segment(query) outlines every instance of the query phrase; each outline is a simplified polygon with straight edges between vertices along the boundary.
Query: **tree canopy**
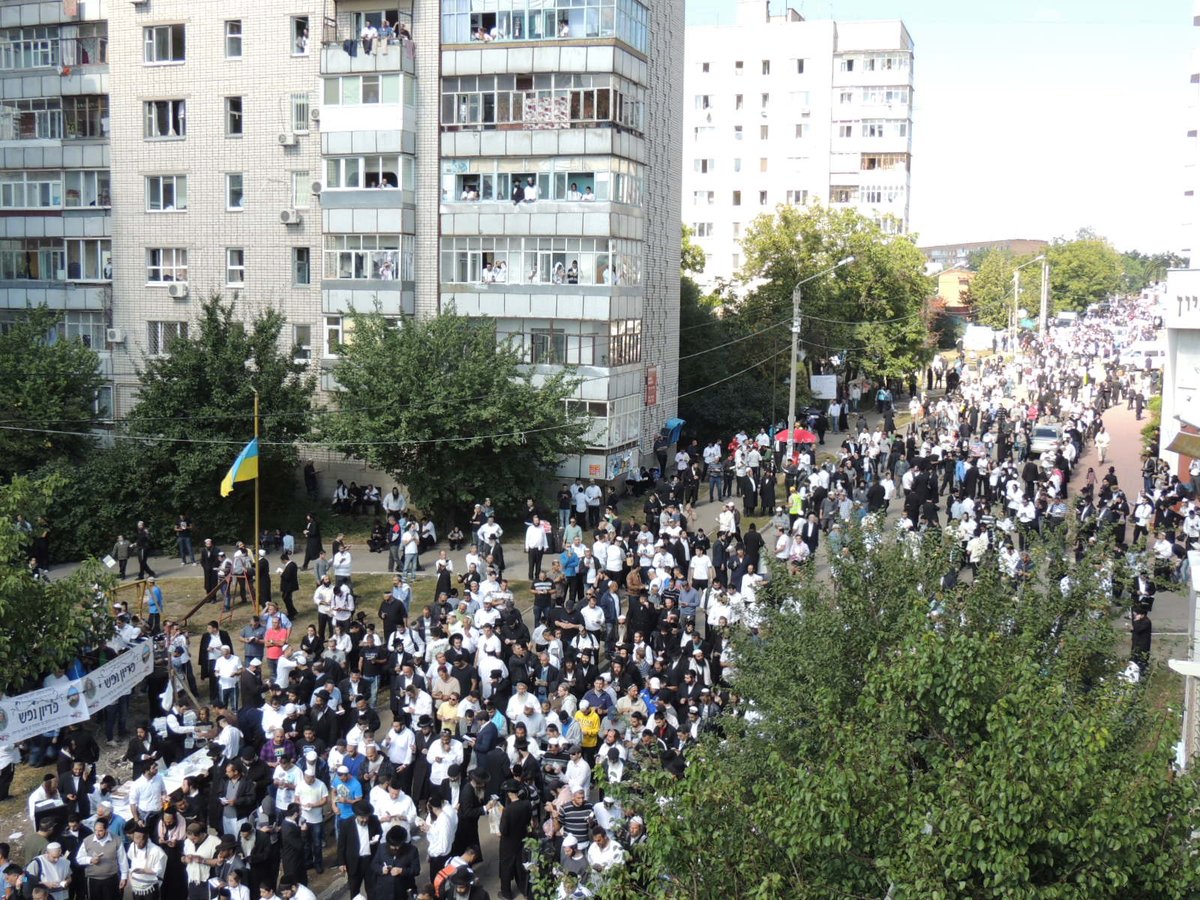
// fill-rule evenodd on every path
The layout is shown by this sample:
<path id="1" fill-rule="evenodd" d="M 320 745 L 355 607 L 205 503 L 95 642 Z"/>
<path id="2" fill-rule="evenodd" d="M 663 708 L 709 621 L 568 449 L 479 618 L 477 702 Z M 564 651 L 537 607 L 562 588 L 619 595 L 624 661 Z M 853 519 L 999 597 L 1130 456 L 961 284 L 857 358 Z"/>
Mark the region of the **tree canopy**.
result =
<path id="1" fill-rule="evenodd" d="M 108 637 L 111 627 L 106 600 L 97 597 L 96 585 L 107 585 L 112 578 L 93 558 L 72 572 L 49 581 L 35 579 L 25 563 L 30 554 L 33 540 L 46 528 L 45 518 L 57 493 L 66 486 L 68 478 L 56 475 L 37 479 L 19 476 L 0 486 L 0 660 L 0 690 L 12 693 L 22 690 L 27 681 L 69 664 L 83 646 L 92 646 Z M 15 523 L 18 515 L 22 515 L 32 528 L 25 533 Z"/>
<path id="2" fill-rule="evenodd" d="M 793 287 L 803 279 L 827 269 L 846 257 L 854 256 L 854 262 L 802 286 L 801 341 L 811 359 L 827 359 L 837 356 L 846 369 L 877 377 L 905 375 L 919 368 L 932 354 L 923 306 L 935 294 L 934 280 L 924 275 L 924 256 L 907 236 L 887 235 L 876 223 L 856 211 L 811 205 L 807 207 L 779 206 L 774 214 L 762 214 L 749 225 L 742 240 L 744 278 L 760 282 L 737 310 L 754 329 L 791 321 Z"/>
<path id="3" fill-rule="evenodd" d="M 515 345 L 498 341 L 493 319 L 466 317 L 447 311 L 426 320 L 403 319 L 397 326 L 377 312 L 348 314 L 349 331 L 336 372 L 338 387 L 334 409 L 322 419 L 321 434 L 342 452 L 387 472 L 407 487 L 414 505 L 439 518 L 470 510 L 468 505 L 490 496 L 499 507 L 514 507 L 527 497 L 540 495 L 544 480 L 566 456 L 583 451 L 591 420 L 568 409 L 568 401 L 577 396 L 580 381 L 571 370 L 556 369 L 537 380 Z"/>
<path id="4" fill-rule="evenodd" d="M 698 274 L 704 271 L 706 263 L 706 257 L 701 247 L 694 242 L 694 230 L 685 223 L 682 227 L 681 260 L 681 272 Z"/>
<path id="5" fill-rule="evenodd" d="M 1013 306 L 1013 282 L 1012 273 L 1017 266 L 1025 266 L 1020 281 L 1020 297 L 1017 306 L 1031 312 L 1039 310 L 1041 277 L 1038 266 L 1029 264 L 1036 259 L 1037 253 L 1016 258 L 1009 250 L 989 250 L 980 257 L 976 277 L 972 280 L 969 292 L 969 298 L 974 319 L 977 323 L 996 329 L 1006 328 L 1010 322 Z"/>
<path id="6" fill-rule="evenodd" d="M 1051 269 L 1051 297 L 1054 311 L 1069 310 L 1083 312 L 1090 304 L 1102 302 L 1120 290 L 1123 270 L 1122 258 L 1105 239 L 1083 229 L 1074 240 L 1058 240 L 1048 247 L 1046 253 Z"/>
<path id="7" fill-rule="evenodd" d="M 772 570 L 772 582 L 759 592 L 759 628 L 734 638 L 732 691 L 741 705 L 689 751 L 685 773 L 652 762 L 604 790 L 619 793 L 627 813 L 644 817 L 649 838 L 604 895 L 672 898 L 987 897 L 1188 897 L 1200 886 L 1200 865 L 1192 840 L 1198 783 L 1171 768 L 1180 717 L 1146 702 L 1145 687 L 1121 680 L 1098 557 L 1067 570 L 1054 556 L 1040 560 L 1033 578 L 1015 587 L 987 563 L 975 583 L 941 591 L 938 576 L 949 569 L 950 546 L 933 535 L 922 548 L 888 536 L 850 534 L 830 578 Z"/>
<path id="8" fill-rule="evenodd" d="M 239 485 L 231 497 L 220 497 L 219 483 L 244 445 L 253 437 L 253 389 L 259 390 L 261 419 L 259 468 L 264 515 L 285 508 L 293 493 L 298 455 L 293 443 L 309 437 L 315 381 L 305 362 L 295 362 L 293 348 L 281 344 L 285 319 L 277 309 L 262 309 L 247 322 L 236 316 L 235 304 L 215 295 L 204 301 L 186 337 L 172 339 L 164 355 L 147 357 L 141 366 L 138 402 L 125 421 L 113 450 L 93 456 L 56 503 L 55 524 L 61 539 L 69 536 L 92 553 L 119 532 L 128 532 L 138 518 L 146 520 L 164 544 L 171 537 L 171 526 L 180 513 L 189 513 L 197 529 L 218 539 L 253 537 L 253 486 Z"/>
<path id="9" fill-rule="evenodd" d="M 94 407 L 97 391 L 102 384 L 97 354 L 78 338 L 68 338 L 63 331 L 63 313 L 40 307 L 25 311 L 0 336 L 0 405 L 9 424 L 29 431 L 0 430 L 0 475 L 27 473 L 46 462 L 60 460 L 79 461 L 94 444 L 94 440 L 86 435 L 95 416 Z"/>

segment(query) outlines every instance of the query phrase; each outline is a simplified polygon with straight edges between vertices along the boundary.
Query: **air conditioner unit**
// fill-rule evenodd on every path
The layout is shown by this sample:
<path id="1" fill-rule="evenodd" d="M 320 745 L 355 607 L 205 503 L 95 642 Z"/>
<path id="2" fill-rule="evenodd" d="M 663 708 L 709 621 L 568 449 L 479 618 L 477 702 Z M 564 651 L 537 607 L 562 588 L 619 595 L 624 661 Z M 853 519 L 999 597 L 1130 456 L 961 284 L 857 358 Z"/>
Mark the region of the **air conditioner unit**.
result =
<path id="1" fill-rule="evenodd" d="M 804 117 L 808 117 L 811 116 L 811 109 L 808 107 L 800 107 L 799 110 L 799 114 Z"/>
<path id="2" fill-rule="evenodd" d="M 300 211 L 293 209 L 286 209 L 280 212 L 280 222 L 285 225 L 299 225 L 302 221 L 302 215 Z"/>
<path id="3" fill-rule="evenodd" d="M 119 328 L 107 328 L 105 339 L 107 343 L 114 344 L 124 344 L 125 338 L 123 330 Z"/>
<path id="4" fill-rule="evenodd" d="M 278 143 L 282 146 L 295 146 L 299 142 L 297 137 L 294 133 L 286 132 L 278 134 Z"/>
<path id="5" fill-rule="evenodd" d="M 318 181 L 313 181 L 310 188 L 312 194 L 318 195 L 322 192 L 323 188 L 322 182 Z"/>
<path id="6" fill-rule="evenodd" d="M 314 122 L 319 122 L 320 118 L 320 109 L 315 107 L 310 110 L 310 119 Z"/>
<path id="7" fill-rule="evenodd" d="M 168 285 L 168 296 L 174 299 L 186 299 L 188 296 L 188 284 L 185 282 L 174 282 Z"/>

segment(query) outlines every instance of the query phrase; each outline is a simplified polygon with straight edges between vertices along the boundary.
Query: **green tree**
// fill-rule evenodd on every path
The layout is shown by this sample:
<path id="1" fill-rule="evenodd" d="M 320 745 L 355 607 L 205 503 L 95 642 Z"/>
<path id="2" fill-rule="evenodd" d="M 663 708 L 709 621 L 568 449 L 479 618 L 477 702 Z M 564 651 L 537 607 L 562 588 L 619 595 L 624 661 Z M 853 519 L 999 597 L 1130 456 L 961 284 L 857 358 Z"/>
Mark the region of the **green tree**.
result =
<path id="1" fill-rule="evenodd" d="M 1122 264 L 1121 291 L 1130 294 L 1137 293 L 1154 283 L 1165 280 L 1167 269 L 1187 267 L 1187 260 L 1172 251 L 1148 255 L 1135 250 L 1121 254 Z"/>
<path id="2" fill-rule="evenodd" d="M 1008 328 L 1013 310 L 1013 280 L 1012 275 L 1014 268 L 1031 263 L 1037 256 L 1032 254 L 1017 258 L 1009 250 L 989 250 L 981 259 L 976 277 L 972 281 L 969 292 L 972 314 L 976 323 L 996 329 Z M 1040 309 L 1040 292 L 1041 276 L 1037 265 L 1024 268 L 1020 282 L 1020 299 L 1017 306 L 1031 312 Z"/>
<path id="3" fill-rule="evenodd" d="M 97 355 L 79 339 L 65 337 L 63 330 L 63 313 L 39 306 L 21 314 L 0 336 L 0 404 L 10 425 L 29 431 L 0 430 L 0 476 L 27 473 L 48 461 L 58 460 L 79 461 L 95 442 L 87 433 L 95 416 L 94 407 L 97 391 L 101 384 Z"/>
<path id="4" fill-rule="evenodd" d="M 689 225 L 682 225 L 681 267 L 682 273 L 693 273 L 698 274 L 704 271 L 706 263 L 706 257 L 701 247 L 694 242 L 694 231 Z"/>
<path id="5" fill-rule="evenodd" d="M 1061 552 L 1049 553 L 1029 581 L 1014 591 L 989 560 L 974 584 L 943 591 L 935 587 L 955 548 L 933 536 L 920 548 L 892 536 L 872 535 L 872 551 L 853 533 L 830 577 L 809 573 L 797 578 L 775 568 L 769 587 L 759 592 L 757 633 L 734 638 L 732 688 L 743 714 L 720 718 L 721 730 L 689 750 L 687 771 L 642 755 L 643 768 L 610 790 L 620 793 L 627 812 L 644 816 L 649 839 L 603 895 L 673 898 L 992 897 L 1105 898 L 1194 896 L 1200 885 L 1200 866 L 1191 836 L 1199 793 L 1195 777 L 1171 769 L 1180 718 L 1147 702 L 1145 686 L 1124 683 L 1100 579 L 1102 556 L 1071 569 L 1066 589 L 1059 586 Z"/>
<path id="6" fill-rule="evenodd" d="M 803 286 L 801 341 L 810 359 L 820 362 L 835 356 L 849 373 L 863 372 L 873 377 L 900 376 L 918 369 L 931 357 L 931 341 L 922 310 L 935 292 L 934 280 L 924 275 L 924 257 L 908 237 L 885 234 L 877 224 L 852 209 L 836 210 L 814 204 L 807 207 L 779 206 L 774 214 L 762 214 L 751 223 L 741 243 L 745 258 L 742 273 L 748 280 L 761 279 L 761 284 L 742 303 L 737 311 L 751 331 L 773 325 L 784 329 L 791 319 L 793 287 L 804 278 L 817 273 L 852 255 L 855 262 Z"/>
<path id="7" fill-rule="evenodd" d="M 1084 229 L 1075 240 L 1055 241 L 1046 251 L 1051 268 L 1051 298 L 1054 310 L 1072 310 L 1082 313 L 1090 304 L 1102 302 L 1120 289 L 1122 276 L 1122 258 L 1106 240 Z"/>
<path id="8" fill-rule="evenodd" d="M 253 485 L 241 484 L 229 498 L 218 494 L 221 481 L 242 447 L 253 437 L 253 389 L 259 390 L 261 419 L 259 469 L 264 520 L 287 509 L 294 490 L 298 453 L 294 443 L 309 436 L 315 381 L 304 362 L 295 362 L 293 348 L 281 343 L 285 319 L 277 309 L 262 310 L 247 322 L 235 316 L 235 305 L 214 294 L 203 302 L 187 336 L 172 340 L 165 355 L 145 358 L 141 369 L 138 402 L 117 434 L 118 449 L 89 460 L 82 473 L 56 502 L 56 521 L 66 525 L 62 537 L 93 553 L 120 532 L 127 534 L 138 518 L 148 521 L 163 548 L 172 544 L 172 526 L 178 513 L 190 513 L 197 534 L 221 539 L 253 539 Z M 97 505 L 96 495 L 107 498 Z"/>
<path id="9" fill-rule="evenodd" d="M 31 551 L 32 540 L 41 529 L 55 526 L 44 521 L 57 492 L 65 487 L 69 479 L 57 475 L 35 479 L 20 475 L 0 487 L 0 689 L 11 694 L 24 689 L 25 683 L 66 665 L 85 647 L 96 645 L 111 633 L 111 621 L 104 596 L 96 589 L 110 586 L 113 578 L 93 558 L 71 573 L 48 582 L 34 578 L 25 563 Z M 25 533 L 14 525 L 18 514 L 34 525 L 32 533 Z"/>
<path id="10" fill-rule="evenodd" d="M 558 370 L 535 383 L 533 370 L 524 364 L 523 353 L 509 342 L 498 342 L 493 319 L 460 316 L 450 311 L 429 319 L 405 319 L 396 327 L 377 312 L 349 314 L 349 335 L 336 371 L 339 387 L 334 410 L 322 421 L 322 434 L 341 451 L 388 473 L 407 486 L 414 504 L 443 522 L 467 510 L 469 504 L 490 496 L 500 508 L 515 509 L 524 498 L 540 495 L 542 484 L 566 456 L 583 451 L 590 420 L 569 410 L 567 402 L 578 395 L 580 380 L 570 370 Z"/>

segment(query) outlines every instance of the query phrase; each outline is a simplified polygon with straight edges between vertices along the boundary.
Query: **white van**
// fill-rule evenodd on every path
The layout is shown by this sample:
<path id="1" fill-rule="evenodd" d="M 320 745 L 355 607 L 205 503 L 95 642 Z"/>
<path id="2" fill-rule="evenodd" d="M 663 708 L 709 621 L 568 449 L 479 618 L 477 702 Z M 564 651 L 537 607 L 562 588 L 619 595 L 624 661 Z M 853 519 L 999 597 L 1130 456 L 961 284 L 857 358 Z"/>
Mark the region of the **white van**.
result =
<path id="1" fill-rule="evenodd" d="M 1165 357 L 1165 345 L 1159 342 L 1142 341 L 1136 342 L 1121 352 L 1120 363 L 1125 369 L 1163 369 Z"/>

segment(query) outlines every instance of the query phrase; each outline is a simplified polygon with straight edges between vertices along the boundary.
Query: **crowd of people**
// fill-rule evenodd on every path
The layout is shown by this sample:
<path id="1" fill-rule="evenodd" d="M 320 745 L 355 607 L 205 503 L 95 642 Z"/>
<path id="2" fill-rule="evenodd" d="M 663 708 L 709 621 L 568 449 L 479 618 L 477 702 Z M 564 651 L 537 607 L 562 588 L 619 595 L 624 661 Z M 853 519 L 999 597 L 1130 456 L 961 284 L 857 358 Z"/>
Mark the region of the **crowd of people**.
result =
<path id="1" fill-rule="evenodd" d="M 10 887 L 39 898 L 109 900 L 131 886 L 135 897 L 311 898 L 309 877 L 335 865 L 346 875 L 350 892 L 370 898 L 487 897 L 476 873 L 484 857 L 481 827 L 497 838 L 500 897 L 528 896 L 530 867 L 551 878 L 558 898 L 589 896 L 620 867 L 635 864 L 648 833 L 637 808 L 623 809 L 613 788 L 648 766 L 682 773 L 692 748 L 734 708 L 732 630 L 752 626 L 769 555 L 793 571 L 825 562 L 836 579 L 852 528 L 950 531 L 960 548 L 959 567 L 945 578 L 993 565 L 1015 580 L 1030 573 L 1032 544 L 1057 539 L 1067 554 L 1110 536 L 1122 568 L 1110 576 L 1115 601 L 1130 604 L 1134 674 L 1148 662 L 1155 591 L 1187 577 L 1186 550 L 1200 548 L 1199 470 L 1182 480 L 1148 456 L 1139 485 L 1122 485 L 1113 467 L 1079 469 L 1089 444 L 1102 462 L 1111 441 L 1138 441 L 1137 434 L 1110 434 L 1104 419 L 1116 404 L 1144 402 L 1156 389 L 1155 373 L 1121 368 L 1116 327 L 1139 329 L 1146 317 L 1131 303 L 1027 342 L 1018 358 L 938 363 L 922 390 L 912 379 L 906 426 L 897 428 L 890 389 L 858 395 L 805 414 L 812 435 L 765 428 L 661 453 L 660 470 L 633 478 L 634 512 L 620 513 L 624 500 L 593 481 L 563 484 L 549 511 L 532 500 L 515 517 L 530 595 L 517 596 L 506 577 L 505 533 L 488 498 L 448 534 L 450 548 L 422 567 L 421 555 L 439 544 L 429 521 L 412 515 L 402 494 L 337 484 L 333 502 L 345 511 L 383 514 L 368 548 L 386 554 L 394 582 L 383 596 L 370 600 L 355 588 L 351 547 L 339 536 L 327 557 L 316 515 L 304 524 L 302 565 L 294 537 L 282 531 L 255 562 L 242 544 L 229 557 L 205 540 L 196 563 L 186 516 L 177 525 L 181 563 L 202 566 L 206 590 L 231 610 L 250 598 L 256 611 L 239 630 L 211 620 L 194 655 L 186 630 L 163 616 L 162 594 L 154 585 L 147 619 L 117 609 L 116 634 L 124 647 L 155 641 L 174 689 L 149 691 L 150 714 L 127 738 L 128 781 L 98 772 L 99 748 L 82 728 L 25 747 L 29 764 L 57 763 L 28 802 L 35 835 L 24 842 L 25 866 L 15 866 L 0 844 L 0 866 Z M 112 555 L 153 574 L 138 540 L 119 539 Z M 109 745 L 125 735 L 129 698 L 105 712 Z M 427 570 L 434 600 L 416 603 L 413 579 Z M 280 603 L 273 601 L 268 553 L 278 552 Z M 313 566 L 316 583 L 309 608 L 298 575 Z"/>

